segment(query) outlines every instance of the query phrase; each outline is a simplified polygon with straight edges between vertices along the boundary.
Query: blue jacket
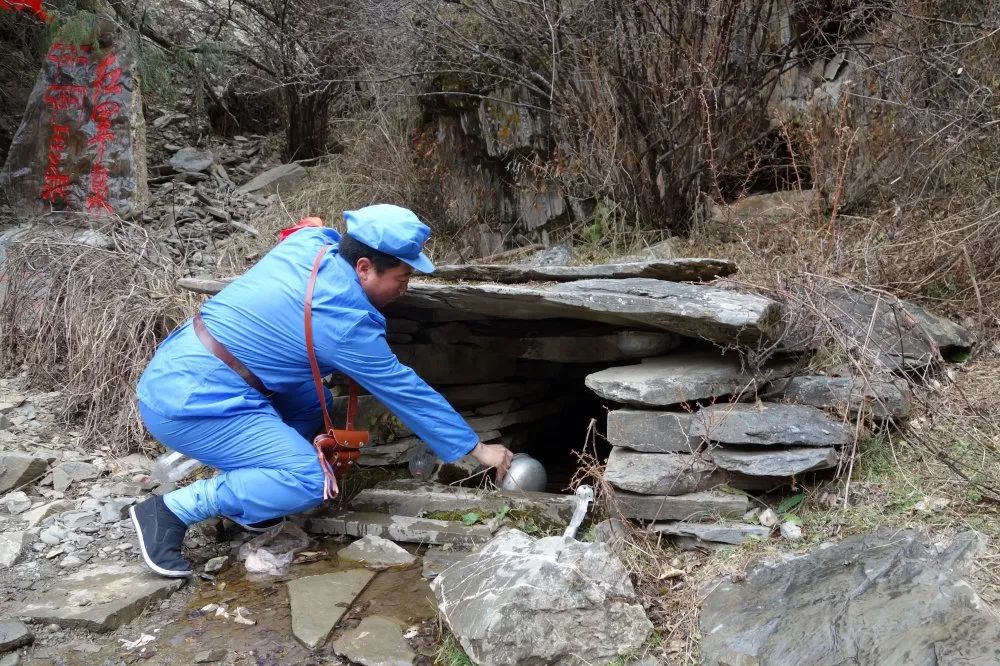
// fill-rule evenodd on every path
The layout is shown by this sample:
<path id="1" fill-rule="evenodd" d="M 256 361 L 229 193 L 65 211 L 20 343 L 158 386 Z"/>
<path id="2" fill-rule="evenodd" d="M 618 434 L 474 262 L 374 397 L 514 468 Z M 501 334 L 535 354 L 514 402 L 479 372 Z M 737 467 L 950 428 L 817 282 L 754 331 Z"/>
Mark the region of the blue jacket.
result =
<path id="1" fill-rule="evenodd" d="M 297 231 L 265 255 L 257 264 L 204 304 L 201 313 L 209 332 L 277 394 L 295 389 L 312 380 L 304 338 L 304 297 L 315 256 L 322 245 L 335 246 L 323 258 L 313 297 L 313 329 L 316 355 L 323 375 L 340 370 L 370 392 L 432 448 L 440 459 L 450 463 L 471 451 L 479 437 L 439 393 L 426 384 L 412 369 L 400 363 L 385 341 L 385 318 L 368 300 L 352 266 L 335 251 L 341 237 L 333 228 L 308 228 Z M 166 338 L 140 379 L 137 398 L 149 409 L 168 418 L 225 416 L 271 408 L 269 401 L 213 355 L 200 343 L 189 320 Z"/>

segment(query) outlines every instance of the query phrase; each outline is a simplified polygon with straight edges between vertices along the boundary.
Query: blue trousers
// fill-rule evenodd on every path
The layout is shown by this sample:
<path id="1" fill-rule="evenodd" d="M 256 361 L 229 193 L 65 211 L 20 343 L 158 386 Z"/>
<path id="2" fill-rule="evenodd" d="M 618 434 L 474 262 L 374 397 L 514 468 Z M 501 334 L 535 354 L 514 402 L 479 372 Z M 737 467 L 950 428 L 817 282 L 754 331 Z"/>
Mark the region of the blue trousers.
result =
<path id="1" fill-rule="evenodd" d="M 198 481 L 163 496 L 167 507 L 187 525 L 216 516 L 224 516 L 242 524 L 254 523 L 304 511 L 322 502 L 324 477 L 311 440 L 322 428 L 322 418 L 314 386 L 311 382 L 294 392 L 274 395 L 271 407 L 224 417 L 167 418 L 149 409 L 140 401 L 140 413 L 150 433 L 164 445 L 221 471 L 215 477 Z"/>

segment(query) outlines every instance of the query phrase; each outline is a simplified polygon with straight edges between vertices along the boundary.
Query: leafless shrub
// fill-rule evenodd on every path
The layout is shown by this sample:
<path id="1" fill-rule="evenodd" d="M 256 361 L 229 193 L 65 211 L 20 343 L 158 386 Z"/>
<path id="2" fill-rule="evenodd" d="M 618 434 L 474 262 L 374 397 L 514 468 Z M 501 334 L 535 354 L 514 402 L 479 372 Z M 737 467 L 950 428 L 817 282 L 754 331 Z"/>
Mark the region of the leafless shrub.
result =
<path id="1" fill-rule="evenodd" d="M 177 269 L 159 256 L 155 246 L 141 229 L 127 225 L 110 232 L 113 246 L 105 248 L 68 240 L 65 234 L 39 234 L 8 245 L 0 270 L 0 363 L 6 372 L 25 371 L 33 383 L 61 391 L 66 397 L 65 411 L 59 416 L 81 429 L 85 442 L 110 446 L 111 453 L 121 455 L 142 447 L 147 439 L 135 405 L 135 385 L 159 342 L 194 310 L 193 297 L 176 289 Z"/>

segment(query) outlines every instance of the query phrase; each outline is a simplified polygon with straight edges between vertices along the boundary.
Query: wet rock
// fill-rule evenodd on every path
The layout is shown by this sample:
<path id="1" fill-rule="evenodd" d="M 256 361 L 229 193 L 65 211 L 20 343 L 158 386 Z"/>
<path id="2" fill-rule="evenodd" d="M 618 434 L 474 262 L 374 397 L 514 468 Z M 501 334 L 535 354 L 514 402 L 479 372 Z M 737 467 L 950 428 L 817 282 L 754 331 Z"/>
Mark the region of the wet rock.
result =
<path id="1" fill-rule="evenodd" d="M 31 507 L 32 502 L 28 495 L 22 491 L 10 492 L 2 498 L 0 502 L 9 514 L 14 515 L 22 514 Z"/>
<path id="2" fill-rule="evenodd" d="M 20 531 L 12 531 L 8 532 L 0 533 L 0 568 L 7 568 L 12 566 L 18 562 L 24 552 L 25 547 L 30 536 L 30 532 Z"/>
<path id="3" fill-rule="evenodd" d="M 7 652 L 32 643 L 34 640 L 34 636 L 25 624 L 17 620 L 8 620 L 0 623 L 0 652 Z"/>
<path id="4" fill-rule="evenodd" d="M 441 614 L 464 649 L 476 663 L 492 665 L 535 663 L 558 663 L 571 664 L 606 663 L 641 646 L 653 629 L 637 599 L 626 569 L 606 545 L 584 543 L 561 537 L 534 539 L 514 529 L 497 536 L 478 553 L 472 554 L 441 574 L 431 583 Z"/>
<path id="5" fill-rule="evenodd" d="M 194 655 L 193 663 L 214 663 L 222 661 L 227 657 L 228 651 L 224 649 L 214 649 L 212 650 L 205 650 Z"/>
<path id="6" fill-rule="evenodd" d="M 185 583 L 184 579 L 168 579 L 157 576 L 141 565 L 112 565 L 96 566 L 56 578 L 54 584 L 46 591 L 25 603 L 15 614 L 35 622 L 56 624 L 61 627 L 81 627 L 94 631 L 108 631 L 113 630 L 137 617 L 150 602 L 167 597 Z"/>
<path id="7" fill-rule="evenodd" d="M 429 548 L 424 554 L 422 558 L 422 577 L 427 580 L 432 580 L 449 567 L 469 555 L 469 551 L 449 550 L 445 550 L 441 548 Z"/>
<path id="8" fill-rule="evenodd" d="M 793 476 L 804 472 L 837 467 L 841 456 L 837 449 L 821 447 L 796 447 L 770 450 L 736 449 L 718 447 L 710 450 L 708 454 L 714 464 L 723 469 L 752 476 Z"/>
<path id="9" fill-rule="evenodd" d="M 359 537 L 370 535 L 383 536 L 395 541 L 430 544 L 448 544 L 473 545 L 485 543 L 492 537 L 493 530 L 485 525 L 466 525 L 457 521 L 447 521 L 416 517 L 366 512 L 343 511 L 333 506 L 319 511 L 311 516 L 308 522 L 309 532 L 321 534 L 335 534 Z"/>
<path id="10" fill-rule="evenodd" d="M 726 482 L 726 473 L 697 456 L 680 453 L 646 453 L 615 447 L 608 458 L 604 478 L 614 487 L 631 492 L 654 495 L 681 495 L 710 489 Z"/>
<path id="11" fill-rule="evenodd" d="M 614 496 L 617 507 L 624 517 L 640 520 L 700 520 L 714 517 L 725 518 L 739 518 L 749 509 L 749 501 L 746 496 L 713 491 L 676 496 L 635 494 L 622 491 L 617 491 Z"/>
<path id="12" fill-rule="evenodd" d="M 207 561 L 204 567 L 205 573 L 212 575 L 218 574 L 226 568 L 230 562 L 230 556 L 218 556 Z"/>
<path id="13" fill-rule="evenodd" d="M 963 569 L 982 544 L 974 533 L 959 534 L 949 545 L 928 544 L 915 532 L 885 529 L 872 534 L 849 538 L 837 544 L 779 564 L 762 565 L 747 574 L 744 583 L 723 582 L 706 598 L 700 618 L 702 662 L 708 666 L 732 664 L 960 664 L 985 666 L 1000 663 L 1000 625 L 970 584 L 962 579 Z"/>
<path id="14" fill-rule="evenodd" d="M 18 452 L 8 452 L 0 454 L 0 492 L 6 492 L 28 483 L 44 474 L 48 466 L 48 461 L 44 458 Z"/>
<path id="15" fill-rule="evenodd" d="M 307 177 L 308 173 L 304 167 L 297 163 L 290 163 L 275 167 L 258 175 L 248 182 L 237 189 L 238 193 L 248 193 L 261 191 L 266 192 L 287 192 Z"/>
<path id="16" fill-rule="evenodd" d="M 621 403 L 646 407 L 670 406 L 685 402 L 717 398 L 752 388 L 765 378 L 780 373 L 782 368 L 776 367 L 755 373 L 744 367 L 738 357 L 732 354 L 725 356 L 717 352 L 708 351 L 645 359 L 640 364 L 610 368 L 586 376 L 585 385 L 601 397 Z"/>
<path id="17" fill-rule="evenodd" d="M 355 562 L 375 571 L 391 568 L 404 568 L 410 566 L 416 561 L 416 557 L 391 541 L 374 535 L 370 535 L 361 538 L 348 546 L 338 551 L 338 559 L 347 562 Z"/>
<path id="18" fill-rule="evenodd" d="M 777 445 L 831 447 L 845 445 L 851 441 L 852 433 L 843 422 L 814 407 L 771 403 L 752 404 L 719 404 L 708 406 L 696 413 L 691 426 L 690 434 L 694 437 L 724 444 L 767 446 Z"/>
<path id="19" fill-rule="evenodd" d="M 96 479 L 99 474 L 99 470 L 95 465 L 84 462 L 69 461 L 58 464 L 53 470 L 53 488 L 57 491 L 64 491 L 68 489 L 71 484 L 77 481 L 82 481 Z"/>
<path id="20" fill-rule="evenodd" d="M 413 281 L 407 293 L 397 300 L 393 307 L 439 310 L 521 319 L 540 319 L 566 317 L 602 322 L 626 327 L 640 325 L 724 343 L 751 342 L 770 338 L 779 331 L 782 308 L 779 304 L 767 298 L 703 285 L 671 282 L 645 278 L 595 279 L 539 286 L 480 284 L 455 284 L 425 281 Z"/>
<path id="21" fill-rule="evenodd" d="M 511 264 L 445 265 L 437 266 L 433 276 L 438 279 L 478 281 L 508 283 L 547 282 L 564 282 L 600 278 L 614 279 L 633 278 L 648 278 L 670 281 L 704 281 L 727 276 L 737 271 L 735 264 L 725 260 L 701 258 L 683 258 L 676 259 L 623 263 L 574 266 L 558 265 L 542 265 L 530 266 Z"/>
<path id="22" fill-rule="evenodd" d="M 762 526 L 737 523 L 707 523 L 669 522 L 653 524 L 652 529 L 661 533 L 679 536 L 691 537 L 701 541 L 730 544 L 740 544 L 752 539 L 766 539 L 770 533 L 770 529 Z"/>
<path id="23" fill-rule="evenodd" d="M 910 392 L 904 381 L 868 381 L 858 378 L 816 375 L 797 377 L 776 381 L 767 387 L 765 394 L 769 399 L 780 400 L 832 410 L 854 416 L 863 411 L 880 420 L 898 420 L 907 417 L 911 410 Z"/>
<path id="24" fill-rule="evenodd" d="M 620 409 L 609 412 L 607 418 L 607 439 L 612 445 L 650 453 L 692 452 L 700 445 L 700 441 L 689 436 L 689 431 L 692 414 L 685 412 L 668 412 L 628 409 Z"/>
<path id="25" fill-rule="evenodd" d="M 313 649 L 323 644 L 333 628 L 374 576 L 374 572 L 363 569 L 357 569 L 320 575 L 304 577 L 287 582 L 291 609 L 292 631 L 296 638 L 308 648 Z"/>
<path id="26" fill-rule="evenodd" d="M 410 666 L 417 656 L 403 637 L 400 625 L 394 620 L 376 615 L 362 618 L 357 628 L 345 630 L 333 644 L 334 649 L 337 654 L 363 666 Z"/>
<path id="27" fill-rule="evenodd" d="M 213 163 L 215 159 L 211 151 L 198 149 L 193 147 L 185 147 L 176 152 L 169 160 L 171 166 L 177 173 L 193 173 L 206 171 Z"/>

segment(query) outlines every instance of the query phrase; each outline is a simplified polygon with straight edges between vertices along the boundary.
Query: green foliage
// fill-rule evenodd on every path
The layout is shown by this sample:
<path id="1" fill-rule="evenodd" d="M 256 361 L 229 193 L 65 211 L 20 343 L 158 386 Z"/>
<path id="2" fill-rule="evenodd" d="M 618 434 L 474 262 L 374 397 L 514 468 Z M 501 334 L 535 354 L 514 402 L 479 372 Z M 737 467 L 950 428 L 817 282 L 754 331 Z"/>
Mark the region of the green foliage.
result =
<path id="1" fill-rule="evenodd" d="M 805 497 L 804 493 L 798 493 L 783 500 L 778 506 L 777 511 L 780 514 L 785 514 L 801 504 Z"/>
<path id="2" fill-rule="evenodd" d="M 435 657 L 434 665 L 438 666 L 474 666 L 473 662 L 466 654 L 453 635 L 449 634 L 444 637 Z"/>

